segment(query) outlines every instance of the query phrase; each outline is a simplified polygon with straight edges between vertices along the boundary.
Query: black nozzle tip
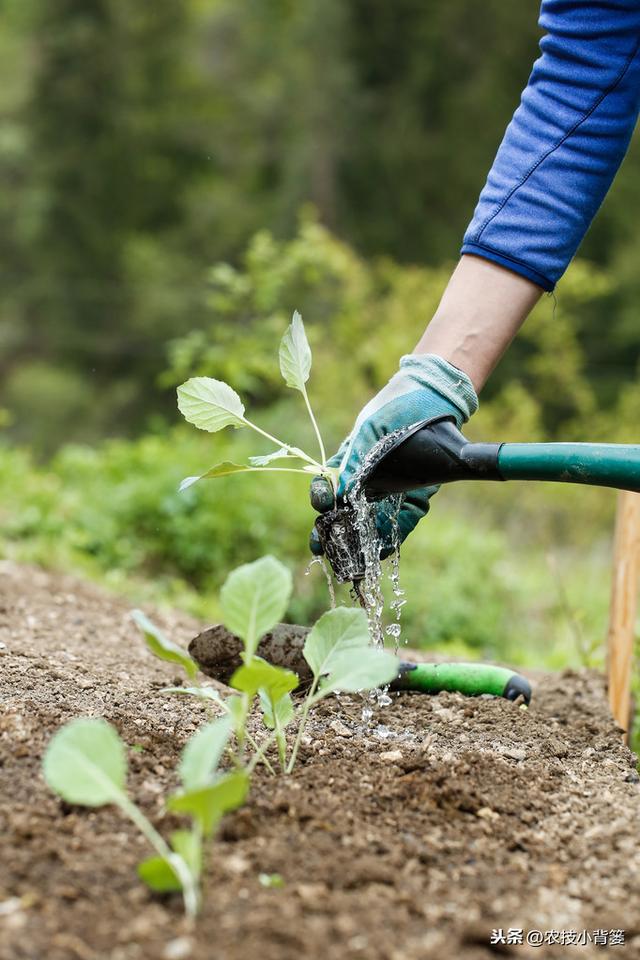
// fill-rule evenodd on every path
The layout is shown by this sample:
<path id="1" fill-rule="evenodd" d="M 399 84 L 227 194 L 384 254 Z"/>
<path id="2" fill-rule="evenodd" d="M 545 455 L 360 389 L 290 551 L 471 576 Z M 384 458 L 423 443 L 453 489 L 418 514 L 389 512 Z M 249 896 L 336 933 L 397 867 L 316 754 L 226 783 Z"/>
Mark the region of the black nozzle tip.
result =
<path id="1" fill-rule="evenodd" d="M 510 678 L 505 687 L 503 693 L 503 697 L 514 702 L 518 697 L 522 696 L 526 705 L 530 704 L 532 693 L 531 685 L 527 679 L 518 674 L 513 674 Z"/>

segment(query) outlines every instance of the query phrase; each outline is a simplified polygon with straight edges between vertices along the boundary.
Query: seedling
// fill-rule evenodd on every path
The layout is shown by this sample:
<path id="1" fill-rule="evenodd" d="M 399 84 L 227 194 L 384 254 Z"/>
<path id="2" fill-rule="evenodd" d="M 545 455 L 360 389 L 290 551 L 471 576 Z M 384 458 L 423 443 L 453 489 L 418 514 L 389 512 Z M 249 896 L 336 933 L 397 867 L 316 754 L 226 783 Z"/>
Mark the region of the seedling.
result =
<path id="1" fill-rule="evenodd" d="M 260 873 L 258 879 L 261 885 L 269 889 L 280 889 L 285 886 L 285 882 L 282 876 L 277 873 L 270 874 L 264 873 Z"/>
<path id="2" fill-rule="evenodd" d="M 273 665 L 256 655 L 259 639 L 284 617 L 292 590 L 291 572 L 270 555 L 232 571 L 223 586 L 220 598 L 225 626 L 243 640 L 242 665 L 232 674 L 231 685 L 238 693 L 225 698 L 212 688 L 192 685 L 199 666 L 186 652 L 167 638 L 140 610 L 133 615 L 152 654 L 182 667 L 191 685 L 165 690 L 196 696 L 222 708 L 225 715 L 203 725 L 183 748 L 178 770 L 182 787 L 167 798 L 166 810 L 190 817 L 192 827 L 172 832 L 167 843 L 126 793 L 126 748 L 114 727 L 99 718 L 73 720 L 54 735 L 43 758 L 43 773 L 49 787 L 67 802 L 93 807 L 115 804 L 139 829 L 156 853 L 138 866 L 139 877 L 155 892 L 181 891 L 187 916 L 193 918 L 199 909 L 203 843 L 213 835 L 223 815 L 244 803 L 255 766 L 262 761 L 274 773 L 266 754 L 275 743 L 282 771 L 292 773 L 311 708 L 331 693 L 365 691 L 392 681 L 398 670 L 395 656 L 370 644 L 367 617 L 362 609 L 339 607 L 324 613 L 309 633 L 302 651 L 314 678 L 304 700 L 296 705 L 291 695 L 300 683 L 296 673 Z M 247 722 L 253 703 L 258 703 L 267 732 L 259 743 L 248 733 Z M 262 875 L 261 883 L 275 887 L 282 884 L 278 875 Z M 218 769 L 225 753 L 234 765 L 231 772 Z M 291 751 L 288 747 L 286 729 L 297 725 Z"/>
<path id="3" fill-rule="evenodd" d="M 190 817 L 192 827 L 172 832 L 168 844 L 126 793 L 126 749 L 116 730 L 102 719 L 78 719 L 64 726 L 53 736 L 43 759 L 43 773 L 50 788 L 68 802 L 93 807 L 115 804 L 139 829 L 156 853 L 138 866 L 139 877 L 155 892 L 181 891 L 187 915 L 193 919 L 199 908 L 203 841 L 213 835 L 224 813 L 241 805 L 246 797 L 252 772 L 261 761 L 274 773 L 266 754 L 275 744 L 283 772 L 293 771 L 310 709 L 331 693 L 365 691 L 390 682 L 397 674 L 397 661 L 390 653 L 370 646 L 367 618 L 363 610 L 337 607 L 324 614 L 309 633 L 302 651 L 314 678 L 302 703 L 296 704 L 290 694 L 300 685 L 297 673 L 271 664 L 256 655 L 260 638 L 285 616 L 292 589 L 291 573 L 270 555 L 232 571 L 223 586 L 220 597 L 224 626 L 243 640 L 242 663 L 230 680 L 237 693 L 225 698 L 212 688 L 193 685 L 199 666 L 186 652 L 163 634 L 141 610 L 132 614 L 152 654 L 184 669 L 189 686 L 166 688 L 166 692 L 196 696 L 221 708 L 224 715 L 202 726 L 183 749 L 179 766 L 182 788 L 167 798 L 167 810 Z M 319 461 L 268 433 L 245 417 L 245 408 L 238 394 L 226 383 L 206 377 L 194 377 L 178 388 L 178 405 L 185 418 L 199 428 L 213 433 L 226 426 L 249 427 L 275 444 L 277 449 L 269 455 L 251 457 L 248 465 L 219 464 L 200 476 L 186 478 L 180 486 L 183 490 L 198 480 L 247 471 L 280 471 L 322 474 L 335 486 L 338 470 L 327 465 L 324 444 L 305 388 L 311 368 L 311 352 L 300 315 L 296 312 L 279 348 L 280 369 L 286 385 L 301 392 L 319 444 Z M 253 703 L 258 703 L 267 732 L 258 744 L 246 727 Z M 284 883 L 278 874 L 260 874 L 260 884 L 276 888 Z M 229 754 L 234 770 L 221 773 L 219 764 L 224 754 Z M 295 460 L 304 466 L 271 467 L 275 460 Z M 289 726 L 297 726 L 290 753 L 286 733 Z"/>
<path id="4" fill-rule="evenodd" d="M 188 680 L 192 681 L 200 669 L 198 665 L 183 648 L 171 641 L 158 626 L 151 621 L 142 610 L 133 610 L 131 616 L 141 631 L 149 650 L 159 659 L 180 665 L 184 670 Z M 240 712 L 240 697 L 224 699 L 214 688 L 206 686 L 178 686 L 163 688 L 162 692 L 197 697 L 211 704 L 216 704 L 228 717 L 234 717 Z M 259 746 L 246 730 L 243 734 L 256 751 Z M 266 758 L 262 762 L 273 772 L 269 762 Z"/>
<path id="5" fill-rule="evenodd" d="M 323 440 L 310 403 L 306 385 L 309 378 L 312 362 L 311 351 L 300 314 L 295 311 L 289 328 L 282 339 L 279 350 L 280 371 L 287 386 L 298 391 L 302 394 L 318 443 L 320 459 L 315 459 L 301 449 L 274 437 L 245 416 L 245 407 L 239 395 L 227 383 L 208 377 L 192 377 L 178 388 L 178 406 L 185 419 L 200 429 L 214 433 L 227 426 L 237 428 L 248 427 L 274 444 L 276 448 L 271 454 L 250 457 L 247 465 L 227 461 L 217 464 L 201 475 L 184 478 L 180 486 L 181 492 L 200 480 L 216 478 L 242 472 L 289 472 L 319 474 L 325 476 L 335 488 L 338 469 L 328 466 Z M 304 466 L 271 466 L 274 461 L 290 460 Z"/>
<path id="6" fill-rule="evenodd" d="M 201 727 L 183 749 L 179 769 L 182 788 L 167 798 L 166 806 L 168 810 L 191 817 L 191 828 L 172 831 L 168 844 L 127 794 L 126 783 L 127 768 L 126 747 L 113 726 L 98 718 L 72 720 L 57 732 L 50 742 L 43 760 L 43 773 L 48 786 L 67 802 L 92 807 L 114 804 L 135 824 L 155 851 L 155 855 L 143 861 L 138 868 L 139 877 L 155 892 L 181 891 L 187 916 L 193 919 L 199 908 L 203 841 L 211 837 L 224 814 L 242 804 L 248 791 L 249 779 L 247 771 L 219 772 L 218 766 L 231 734 L 231 724 L 227 717 Z"/>
<path id="7" fill-rule="evenodd" d="M 282 771 L 292 773 L 311 708 L 332 693 L 367 691 L 390 682 L 397 675 L 397 660 L 391 653 L 371 646 L 367 618 L 363 609 L 338 607 L 327 612 L 318 620 L 306 638 L 303 653 L 314 678 L 304 699 L 296 705 L 291 694 L 299 685 L 297 673 L 273 665 L 255 655 L 260 638 L 285 616 L 292 589 L 291 576 L 287 568 L 270 555 L 254 562 L 240 567 L 231 573 L 223 586 L 220 596 L 223 624 L 243 641 L 242 664 L 231 677 L 230 685 L 240 693 L 224 699 L 213 688 L 192 686 L 166 688 L 165 692 L 188 694 L 218 703 L 228 715 L 236 740 L 236 751 L 233 758 L 237 767 L 251 772 L 275 742 Z M 175 648 L 144 615 L 134 614 L 150 649 L 157 656 L 175 663 Z M 247 731 L 248 716 L 255 701 L 259 705 L 264 725 L 269 732 L 258 744 Z M 182 655 L 190 661 L 183 666 L 190 681 L 198 665 L 182 650 Z M 292 748 L 289 753 L 286 732 L 290 726 L 296 727 Z M 253 755 L 245 757 L 245 747 L 248 742 L 253 749 Z"/>

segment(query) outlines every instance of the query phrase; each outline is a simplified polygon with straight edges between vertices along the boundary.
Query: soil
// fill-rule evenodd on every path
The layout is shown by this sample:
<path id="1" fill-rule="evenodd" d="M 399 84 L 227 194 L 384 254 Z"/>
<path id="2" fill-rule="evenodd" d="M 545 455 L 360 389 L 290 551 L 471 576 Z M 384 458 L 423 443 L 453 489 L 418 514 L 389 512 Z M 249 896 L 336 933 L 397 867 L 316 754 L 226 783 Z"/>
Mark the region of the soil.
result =
<path id="1" fill-rule="evenodd" d="M 188 646 L 188 651 L 200 666 L 203 673 L 223 683 L 229 683 L 234 672 L 241 664 L 242 641 L 221 624 L 216 624 L 207 628 L 192 639 Z M 273 664 L 295 671 L 304 684 L 312 679 L 312 673 L 301 653 L 309 630 L 298 625 L 278 624 L 271 631 L 263 636 L 257 646 L 256 654 Z"/>
<path id="2" fill-rule="evenodd" d="M 93 810 L 66 805 L 48 791 L 40 775 L 41 756 L 53 731 L 76 715 L 102 715 L 115 724 L 130 748 L 130 793 L 163 833 L 176 824 L 163 813 L 162 794 L 176 785 L 175 769 L 180 747 L 206 716 L 201 702 L 160 694 L 160 688 L 176 681 L 176 671 L 147 654 L 128 615 L 128 604 L 78 580 L 4 563 L 0 567 L 0 956 L 5 960 L 215 960 L 321 958 L 325 960 L 479 960 L 491 957 L 640 957 L 640 784 L 633 755 L 624 745 L 607 709 L 602 676 L 589 671 L 537 676 L 530 710 L 501 699 L 400 694 L 363 729 L 361 699 L 344 697 L 327 703 L 315 716 L 298 768 L 289 779 L 258 771 L 247 806 L 227 817 L 207 861 L 204 908 L 194 933 L 186 928 L 179 896 L 154 897 L 138 881 L 134 867 L 149 852 L 134 828 L 113 807 Z M 625 946 L 489 945 L 492 928 L 550 931 L 624 929 Z M 148 611 L 184 646 L 204 626 L 184 615 Z M 263 887 L 259 875 L 281 874 L 282 888 Z"/>

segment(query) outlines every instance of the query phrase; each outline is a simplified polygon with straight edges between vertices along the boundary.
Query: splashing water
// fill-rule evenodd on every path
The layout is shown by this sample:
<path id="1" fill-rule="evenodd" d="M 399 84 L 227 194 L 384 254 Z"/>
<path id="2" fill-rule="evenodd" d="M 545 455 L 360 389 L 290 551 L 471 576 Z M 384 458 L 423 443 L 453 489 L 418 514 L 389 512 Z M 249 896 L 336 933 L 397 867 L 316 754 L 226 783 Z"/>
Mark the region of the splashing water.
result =
<path id="1" fill-rule="evenodd" d="M 383 647 L 383 625 L 384 599 L 382 591 L 382 570 L 380 558 L 380 541 L 375 521 L 376 515 L 376 505 L 369 502 L 364 496 L 356 493 L 350 497 L 350 502 L 354 509 L 354 521 L 361 547 L 364 572 L 364 576 L 359 586 L 359 595 L 368 618 L 371 641 L 377 647 Z"/>
<path id="2" fill-rule="evenodd" d="M 336 600 L 333 579 L 324 557 L 314 557 L 309 563 L 305 571 L 305 576 L 309 576 L 312 568 L 316 565 L 319 565 L 325 576 L 328 590 L 331 610 L 336 608 Z"/>
<path id="3" fill-rule="evenodd" d="M 395 494 L 370 502 L 365 495 L 366 480 L 385 454 L 405 432 L 405 428 L 381 438 L 368 452 L 352 487 L 346 495 L 342 504 L 315 521 L 332 568 L 341 583 L 352 581 L 351 595 L 355 603 L 359 602 L 366 612 L 371 642 L 376 647 L 383 648 L 385 637 L 393 638 L 397 655 L 401 636 L 401 611 L 406 602 L 405 592 L 400 586 L 399 563 L 400 534 L 398 518 L 404 499 L 404 494 Z M 380 557 L 383 540 L 376 523 L 379 512 L 383 514 L 385 531 L 384 546 L 391 557 L 388 574 L 393 596 L 390 606 L 394 621 L 385 627 L 383 621 L 385 602 L 382 587 L 383 575 Z M 363 721 L 366 727 L 371 724 L 375 706 L 388 706 L 392 702 L 387 688 L 368 694 L 368 705 L 363 706 Z M 316 561 L 322 563 L 330 592 L 332 607 L 336 605 L 332 579 L 326 565 L 318 558 L 310 562 L 307 574 Z"/>
<path id="4" fill-rule="evenodd" d="M 386 450 L 395 443 L 396 433 L 381 438 L 368 452 L 353 488 L 347 495 L 347 499 L 355 514 L 354 520 L 362 553 L 364 573 L 360 592 L 367 615 L 373 644 L 382 647 L 385 634 L 394 638 L 397 653 L 401 631 L 400 622 L 401 609 L 405 602 L 405 592 L 400 588 L 399 571 L 399 549 L 400 543 L 398 517 L 403 501 L 402 494 L 391 495 L 383 500 L 370 501 L 366 498 L 363 487 L 370 470 L 380 459 Z M 377 511 L 384 511 L 390 527 L 392 549 L 389 576 L 392 585 L 393 599 L 390 606 L 396 621 L 385 629 L 383 625 L 384 599 L 382 590 L 381 537 L 376 525 Z"/>
<path id="5" fill-rule="evenodd" d="M 402 609 L 406 602 L 405 592 L 400 585 L 399 563 L 400 559 L 400 546 L 399 527 L 396 513 L 392 522 L 393 550 L 390 560 L 389 575 L 394 599 L 390 602 L 390 608 L 396 620 L 386 628 L 385 634 L 394 639 L 394 653 L 398 653 L 401 631 L 400 620 Z"/>
<path id="6" fill-rule="evenodd" d="M 394 639 L 394 653 L 398 652 L 401 635 L 401 611 L 406 602 L 405 592 L 400 585 L 399 560 L 400 537 L 398 517 L 404 498 L 401 494 L 392 495 L 381 501 L 370 501 L 365 497 L 363 486 L 370 467 L 377 463 L 387 448 L 395 442 L 395 435 L 390 435 L 381 439 L 369 452 L 360 471 L 360 479 L 346 498 L 353 509 L 355 517 L 354 521 L 361 547 L 364 575 L 357 593 L 366 611 L 372 643 L 382 648 L 386 636 Z M 385 602 L 382 588 L 381 537 L 376 525 L 376 516 L 379 510 L 384 510 L 390 525 L 392 550 L 388 575 L 391 583 L 393 598 L 389 606 L 395 620 L 385 628 L 383 622 Z M 392 701 L 387 687 L 381 690 L 371 691 L 362 712 L 363 722 L 367 725 L 372 722 L 373 708 L 389 706 Z"/>

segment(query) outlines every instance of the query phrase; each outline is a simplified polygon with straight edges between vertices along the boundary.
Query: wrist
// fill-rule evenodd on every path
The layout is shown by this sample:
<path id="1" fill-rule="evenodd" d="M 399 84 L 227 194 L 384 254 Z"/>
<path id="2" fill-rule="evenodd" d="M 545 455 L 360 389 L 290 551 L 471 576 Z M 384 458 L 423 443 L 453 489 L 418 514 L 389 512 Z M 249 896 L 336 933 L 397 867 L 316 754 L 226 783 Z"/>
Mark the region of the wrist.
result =
<path id="1" fill-rule="evenodd" d="M 479 392 L 526 317 L 533 308 L 543 292 L 541 288 L 523 277 L 489 261 L 467 254 L 462 257 L 453 274 L 432 319 L 415 348 L 416 354 L 434 354 L 443 358 L 465 372 Z"/>
<path id="2" fill-rule="evenodd" d="M 400 363 L 400 371 L 409 376 L 420 386 L 431 389 L 455 406 L 460 413 L 462 423 L 466 422 L 478 409 L 478 398 L 471 379 L 461 370 L 445 359 L 435 354 L 413 354 L 402 356 Z"/>

